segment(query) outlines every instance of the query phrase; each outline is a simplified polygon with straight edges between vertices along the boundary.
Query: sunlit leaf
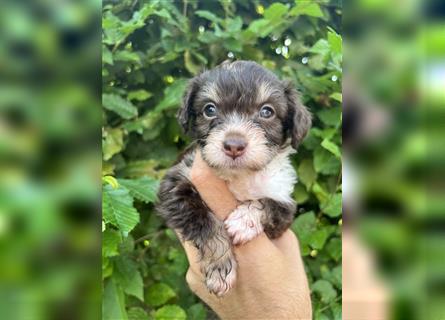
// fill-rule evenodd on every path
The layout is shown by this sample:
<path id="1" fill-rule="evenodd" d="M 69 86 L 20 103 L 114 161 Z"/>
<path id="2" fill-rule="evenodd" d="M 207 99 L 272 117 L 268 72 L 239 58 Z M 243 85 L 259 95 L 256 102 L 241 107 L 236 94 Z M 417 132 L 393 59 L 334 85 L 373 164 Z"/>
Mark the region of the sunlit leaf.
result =
<path id="1" fill-rule="evenodd" d="M 105 185 L 103 188 L 102 204 L 103 208 L 103 217 L 106 223 L 110 223 L 116 226 L 123 232 L 127 233 L 132 230 L 139 221 L 139 214 L 133 206 L 133 199 L 128 190 L 124 188 L 113 189 L 110 185 Z"/>
<path id="2" fill-rule="evenodd" d="M 156 199 L 156 195 L 159 185 L 159 181 L 152 178 L 146 177 L 142 177 L 138 179 L 118 179 L 119 184 L 126 188 L 130 193 L 130 195 L 137 199 L 146 203 L 154 202 Z"/>
<path id="3" fill-rule="evenodd" d="M 167 305 L 155 311 L 155 320 L 186 320 L 187 317 L 185 311 L 180 307 L 176 305 Z"/>
<path id="4" fill-rule="evenodd" d="M 102 94 L 102 102 L 105 109 L 112 111 L 116 113 L 125 119 L 130 119 L 137 116 L 138 112 L 136 107 L 132 103 L 118 95 L 114 94 Z"/>

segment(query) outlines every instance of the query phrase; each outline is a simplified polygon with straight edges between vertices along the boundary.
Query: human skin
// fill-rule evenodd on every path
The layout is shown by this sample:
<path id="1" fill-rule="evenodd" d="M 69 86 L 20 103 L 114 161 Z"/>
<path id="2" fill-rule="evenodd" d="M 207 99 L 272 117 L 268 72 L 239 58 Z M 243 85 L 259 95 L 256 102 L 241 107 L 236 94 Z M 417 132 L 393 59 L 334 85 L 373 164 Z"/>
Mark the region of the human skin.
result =
<path id="1" fill-rule="evenodd" d="M 312 312 L 309 288 L 300 253 L 298 240 L 292 231 L 288 230 L 280 238 L 271 240 L 263 233 L 246 244 L 234 247 L 234 252 L 238 263 L 236 284 L 229 292 L 222 297 L 218 297 L 208 292 L 204 282 L 204 277 L 200 270 L 198 253 L 195 247 L 189 242 L 183 243 L 190 265 L 186 276 L 186 280 L 191 290 L 224 320 L 229 319 L 312 319 Z M 191 181 L 207 205 L 219 219 L 224 220 L 236 207 L 238 203 L 228 189 L 224 181 L 217 177 L 202 159 L 198 152 L 191 171 Z"/>

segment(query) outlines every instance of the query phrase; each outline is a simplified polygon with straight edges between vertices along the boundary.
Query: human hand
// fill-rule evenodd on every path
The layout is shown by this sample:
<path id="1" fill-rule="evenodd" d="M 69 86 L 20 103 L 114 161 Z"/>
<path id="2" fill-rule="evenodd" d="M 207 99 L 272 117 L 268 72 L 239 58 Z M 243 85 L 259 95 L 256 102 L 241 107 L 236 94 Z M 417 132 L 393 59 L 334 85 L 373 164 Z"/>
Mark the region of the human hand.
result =
<path id="1" fill-rule="evenodd" d="M 246 244 L 233 248 L 238 262 L 238 273 L 235 287 L 222 297 L 218 297 L 208 292 L 204 282 L 204 277 L 200 271 L 198 253 L 193 245 L 186 242 L 184 246 L 190 265 L 186 278 L 191 289 L 223 319 L 312 319 L 312 313 L 309 288 L 301 257 L 297 238 L 292 231 L 288 230 L 279 238 L 271 240 L 263 233 Z M 223 220 L 237 207 L 237 202 L 228 189 L 224 181 L 216 177 L 198 153 L 195 159 L 191 174 L 192 182 L 202 198 L 219 219 Z"/>

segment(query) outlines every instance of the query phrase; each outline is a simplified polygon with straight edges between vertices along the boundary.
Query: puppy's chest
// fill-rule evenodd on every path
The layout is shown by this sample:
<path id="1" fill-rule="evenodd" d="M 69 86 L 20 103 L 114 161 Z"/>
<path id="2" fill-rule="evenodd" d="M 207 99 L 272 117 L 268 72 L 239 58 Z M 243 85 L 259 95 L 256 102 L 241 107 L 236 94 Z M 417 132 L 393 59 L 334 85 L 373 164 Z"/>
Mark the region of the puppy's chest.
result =
<path id="1" fill-rule="evenodd" d="M 292 202 L 292 198 L 291 196 L 296 179 L 296 174 L 290 162 L 287 158 L 282 159 L 276 159 L 263 169 L 257 172 L 241 173 L 228 177 L 223 177 L 227 182 L 229 189 L 236 198 L 240 201 L 257 200 L 267 198 L 282 202 Z"/>

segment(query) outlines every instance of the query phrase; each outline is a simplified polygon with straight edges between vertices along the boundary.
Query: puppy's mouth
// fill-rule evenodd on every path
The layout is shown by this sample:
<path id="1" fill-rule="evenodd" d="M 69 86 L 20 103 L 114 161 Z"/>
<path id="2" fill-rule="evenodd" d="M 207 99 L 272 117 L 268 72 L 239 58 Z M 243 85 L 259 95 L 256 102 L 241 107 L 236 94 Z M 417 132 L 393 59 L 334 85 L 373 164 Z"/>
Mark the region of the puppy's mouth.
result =
<path id="1" fill-rule="evenodd" d="M 257 127 L 248 122 L 241 122 L 241 124 L 231 125 L 215 130 L 208 135 L 202 145 L 202 154 L 204 159 L 212 168 L 223 170 L 250 170 L 254 171 L 262 169 L 270 160 L 273 152 L 268 146 L 264 133 Z"/>

